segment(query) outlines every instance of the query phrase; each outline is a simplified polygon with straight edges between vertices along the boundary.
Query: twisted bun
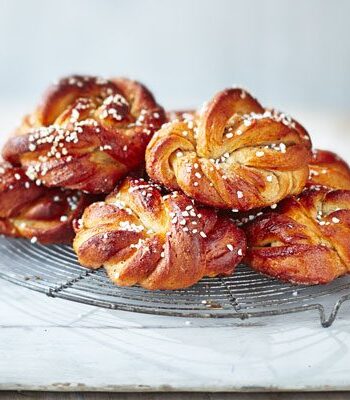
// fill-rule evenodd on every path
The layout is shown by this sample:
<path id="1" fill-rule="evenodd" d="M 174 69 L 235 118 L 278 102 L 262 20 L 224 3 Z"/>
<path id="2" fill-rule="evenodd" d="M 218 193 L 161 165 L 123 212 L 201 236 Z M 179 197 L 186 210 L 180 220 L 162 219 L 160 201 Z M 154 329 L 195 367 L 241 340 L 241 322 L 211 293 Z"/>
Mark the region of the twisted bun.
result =
<path id="1" fill-rule="evenodd" d="M 72 224 L 74 219 L 79 218 L 84 210 L 85 206 L 89 204 L 90 200 L 87 196 L 78 191 L 54 189 L 49 189 L 42 186 L 38 186 L 27 177 L 22 169 L 17 167 L 13 167 L 7 163 L 0 163 L 0 233 L 8 236 L 28 238 L 34 242 L 37 240 L 43 244 L 58 243 L 71 243 L 73 239 L 74 235 Z"/>
<path id="2" fill-rule="evenodd" d="M 293 197 L 283 200 L 273 212 L 266 213 L 259 217 L 245 228 L 249 245 L 246 259 L 253 269 L 282 280 L 300 284 L 314 284 L 327 283 L 339 276 L 349 272 L 350 258 L 349 238 L 350 232 L 350 190 L 334 190 L 321 187 L 311 189 L 306 190 L 298 197 Z"/>
<path id="3" fill-rule="evenodd" d="M 312 158 L 309 166 L 310 172 L 307 187 L 317 186 L 324 186 L 330 188 L 350 190 L 350 169 L 347 163 L 336 154 L 332 152 L 324 150 L 314 150 Z"/>
<path id="4" fill-rule="evenodd" d="M 138 284 L 148 289 L 176 289 L 191 286 L 205 276 L 230 275 L 245 253 L 245 236 L 229 219 L 221 217 L 212 209 L 198 208 L 187 196 L 175 192 L 169 195 L 162 195 L 160 188 L 141 179 L 127 178 L 119 189 L 110 194 L 104 202 L 95 203 L 86 209 L 78 227 L 73 246 L 82 265 L 92 268 L 97 268 L 103 265 L 112 281 L 121 286 L 128 286 Z"/>
<path id="5" fill-rule="evenodd" d="M 311 157 L 309 136 L 303 127 L 282 113 L 266 110 L 249 94 L 239 89 L 228 89 L 217 94 L 198 115 L 190 114 L 185 118 L 176 119 L 162 127 L 153 137 L 146 150 L 146 169 L 151 178 L 174 190 L 181 189 L 189 196 L 204 204 L 221 208 L 232 208 L 244 211 L 259 207 L 263 207 L 276 203 L 288 195 L 300 193 L 308 179 L 308 163 Z"/>
<path id="6" fill-rule="evenodd" d="M 143 164 L 145 148 L 154 131 L 160 128 L 165 119 L 164 111 L 156 102 L 151 93 L 140 83 L 126 79 L 104 80 L 100 78 L 77 76 L 72 76 L 63 79 L 49 89 L 35 113 L 25 119 L 17 134 L 9 139 L 3 148 L 3 157 L 14 165 L 22 165 L 32 180 L 37 180 L 49 187 L 60 187 L 83 190 L 92 193 L 109 193 L 121 177 Z"/>

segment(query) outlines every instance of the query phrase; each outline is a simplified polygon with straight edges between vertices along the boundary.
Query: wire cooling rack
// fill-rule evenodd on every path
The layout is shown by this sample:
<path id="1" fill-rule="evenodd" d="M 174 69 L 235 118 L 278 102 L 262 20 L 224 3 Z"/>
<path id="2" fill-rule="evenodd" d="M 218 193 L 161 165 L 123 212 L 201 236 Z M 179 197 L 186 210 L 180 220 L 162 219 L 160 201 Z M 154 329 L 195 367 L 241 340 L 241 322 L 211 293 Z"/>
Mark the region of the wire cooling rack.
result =
<path id="1" fill-rule="evenodd" d="M 71 247 L 58 245 L 44 246 L 24 240 L 0 237 L 0 276 L 4 279 L 51 296 L 106 308 L 154 314 L 185 317 L 238 318 L 243 319 L 285 314 L 313 310 L 319 313 L 322 326 L 327 327 L 333 323 L 342 304 L 350 298 L 350 275 L 342 277 L 327 285 L 319 286 L 296 286 L 283 283 L 254 272 L 246 266 L 240 265 L 233 276 L 221 278 L 205 278 L 189 289 L 170 291 L 148 291 L 139 287 L 121 288 L 112 284 L 102 269 L 93 271 L 80 266 Z"/>

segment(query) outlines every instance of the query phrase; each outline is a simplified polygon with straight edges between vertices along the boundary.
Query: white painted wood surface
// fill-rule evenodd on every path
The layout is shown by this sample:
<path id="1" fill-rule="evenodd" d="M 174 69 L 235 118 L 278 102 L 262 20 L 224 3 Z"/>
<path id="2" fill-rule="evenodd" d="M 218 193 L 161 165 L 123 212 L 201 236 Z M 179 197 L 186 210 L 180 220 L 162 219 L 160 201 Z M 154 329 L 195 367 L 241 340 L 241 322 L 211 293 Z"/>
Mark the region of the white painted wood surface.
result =
<path id="1" fill-rule="evenodd" d="M 320 327 L 318 316 L 313 311 L 299 315 L 250 320 L 243 323 L 227 320 L 192 320 L 188 326 L 185 319 L 153 316 L 106 310 L 57 299 L 53 299 L 0 280 L 1 321 L 0 338 L 0 390 L 47 390 L 62 391 L 69 390 L 82 391 L 93 390 L 116 391 L 236 391 L 317 390 L 350 390 L 349 370 L 350 366 L 350 329 L 349 304 L 345 306 L 334 326 L 326 329 Z"/>
<path id="2" fill-rule="evenodd" d="M 91 400 L 348 400 L 350 396 L 349 392 L 326 392 L 268 393 L 195 393 L 191 392 L 163 393 L 120 393 L 72 392 L 69 393 L 65 392 L 0 392 L 0 400 Z"/>

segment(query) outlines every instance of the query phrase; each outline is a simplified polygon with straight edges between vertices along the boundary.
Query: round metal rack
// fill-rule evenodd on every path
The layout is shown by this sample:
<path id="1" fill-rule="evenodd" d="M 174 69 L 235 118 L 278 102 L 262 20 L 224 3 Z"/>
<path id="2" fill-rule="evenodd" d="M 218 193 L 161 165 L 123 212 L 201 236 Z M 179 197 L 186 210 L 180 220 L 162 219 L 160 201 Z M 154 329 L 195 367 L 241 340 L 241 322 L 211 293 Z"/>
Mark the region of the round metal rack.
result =
<path id="1" fill-rule="evenodd" d="M 46 246 L 23 240 L 0 237 L 0 277 L 22 286 L 56 297 L 106 308 L 171 316 L 213 318 L 235 318 L 246 319 L 252 317 L 260 317 L 315 310 L 319 313 L 322 326 L 327 327 L 333 323 L 342 304 L 350 298 L 350 275 L 342 277 L 327 285 L 313 286 L 296 286 L 280 282 L 257 273 L 244 265 L 240 265 L 233 276 L 218 278 L 205 278 L 191 288 L 173 291 L 148 291 L 138 287 L 121 288 L 113 285 L 107 277 L 103 269 L 93 271 L 80 266 L 71 247 L 58 245 Z"/>

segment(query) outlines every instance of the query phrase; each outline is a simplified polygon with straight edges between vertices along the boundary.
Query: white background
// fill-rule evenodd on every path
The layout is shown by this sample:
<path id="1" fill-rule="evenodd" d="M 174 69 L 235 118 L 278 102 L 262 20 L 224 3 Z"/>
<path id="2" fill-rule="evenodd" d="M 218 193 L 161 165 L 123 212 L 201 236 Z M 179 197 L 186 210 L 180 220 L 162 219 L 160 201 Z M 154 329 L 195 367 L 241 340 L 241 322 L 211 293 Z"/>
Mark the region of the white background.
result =
<path id="1" fill-rule="evenodd" d="M 15 126 L 23 113 L 31 110 L 48 84 L 60 77 L 72 73 L 82 73 L 106 76 L 122 75 L 141 80 L 151 88 L 160 103 L 167 108 L 183 108 L 200 105 L 220 89 L 237 84 L 247 87 L 267 106 L 275 106 L 293 115 L 308 128 L 317 147 L 326 147 L 338 151 L 346 158 L 350 159 L 348 148 L 348 113 L 350 106 L 350 25 L 348 21 L 350 13 L 350 1 L 302 0 L 249 0 L 245 1 L 225 0 L 83 0 L 0 0 L 0 126 L 2 138 Z"/>
<path id="2" fill-rule="evenodd" d="M 0 94 L 3 99 L 23 99 L 33 101 L 50 81 L 68 73 L 77 72 L 106 75 L 126 75 L 145 81 L 156 93 L 165 106 L 183 107 L 201 102 L 223 87 L 238 83 L 248 87 L 266 103 L 278 105 L 282 108 L 298 106 L 328 110 L 348 110 L 350 105 L 349 89 L 350 53 L 350 2 L 346 0 L 329 1 L 323 0 L 175 0 L 0 0 Z"/>

